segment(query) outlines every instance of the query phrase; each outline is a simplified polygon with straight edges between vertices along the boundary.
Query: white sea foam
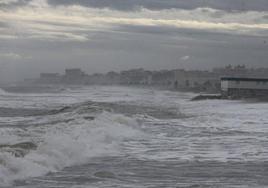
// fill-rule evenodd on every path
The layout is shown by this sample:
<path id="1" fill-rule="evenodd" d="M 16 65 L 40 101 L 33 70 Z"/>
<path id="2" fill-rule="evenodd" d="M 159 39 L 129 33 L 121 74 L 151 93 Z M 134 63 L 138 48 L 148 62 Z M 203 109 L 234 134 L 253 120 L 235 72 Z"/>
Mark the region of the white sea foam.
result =
<path id="1" fill-rule="evenodd" d="M 0 185 L 5 185 L 10 183 L 15 180 L 23 179 L 29 177 L 33 177 L 43 175 L 49 172 L 54 172 L 71 165 L 86 163 L 90 158 L 105 155 L 120 155 L 120 142 L 127 138 L 138 136 L 141 132 L 134 128 L 137 126 L 136 120 L 120 115 L 104 112 L 96 117 L 96 119 L 92 121 L 87 121 L 82 118 L 78 118 L 73 122 L 65 123 L 61 123 L 55 126 L 48 126 L 45 131 L 41 136 L 42 140 L 38 145 L 37 149 L 31 151 L 23 157 L 16 157 L 10 153 L 2 151 L 0 151 Z"/>
<path id="2" fill-rule="evenodd" d="M 32 151 L 22 158 L 17 158 L 9 153 L 0 151 L 0 184 L 7 184 L 17 179 L 23 179 L 28 177 L 44 175 L 48 172 L 58 171 L 67 166 L 86 163 L 93 157 L 126 154 L 134 158 L 159 162 L 172 160 L 181 162 L 188 161 L 218 161 L 223 162 L 236 161 L 243 162 L 248 161 L 261 162 L 267 160 L 267 141 L 268 103 L 249 103 L 238 101 L 212 100 L 191 102 L 190 99 L 194 94 L 165 91 L 153 91 L 146 89 L 94 87 L 77 90 L 69 90 L 65 93 L 55 94 L 40 94 L 32 95 L 26 94 L 0 98 L 0 106 L 10 106 L 10 108 L 31 108 L 60 109 L 65 106 L 70 107 L 66 112 L 38 117 L 29 117 L 1 118 L 0 125 L 9 124 L 13 126 L 9 127 L 4 126 L 0 129 L 5 137 L 0 138 L 0 144 L 14 144 L 18 142 L 32 141 L 38 145 L 37 149 Z M 160 109 L 167 110 L 174 109 L 183 114 L 186 118 L 172 119 L 163 119 L 149 116 L 145 110 L 141 112 L 135 110 L 135 114 L 131 114 L 135 119 L 122 115 L 106 112 L 100 113 L 103 109 L 102 102 L 117 104 L 123 104 L 132 108 L 133 104 L 142 108 L 147 106 L 149 110 Z M 31 126 L 19 130 L 18 123 L 27 124 L 31 122 Z M 101 110 L 90 114 L 95 102 Z M 91 116 L 98 114 L 95 120 L 91 121 L 85 120 L 87 116 Z M 94 104 L 84 103 L 86 101 L 94 101 Z M 122 109 L 127 111 L 128 107 Z"/>

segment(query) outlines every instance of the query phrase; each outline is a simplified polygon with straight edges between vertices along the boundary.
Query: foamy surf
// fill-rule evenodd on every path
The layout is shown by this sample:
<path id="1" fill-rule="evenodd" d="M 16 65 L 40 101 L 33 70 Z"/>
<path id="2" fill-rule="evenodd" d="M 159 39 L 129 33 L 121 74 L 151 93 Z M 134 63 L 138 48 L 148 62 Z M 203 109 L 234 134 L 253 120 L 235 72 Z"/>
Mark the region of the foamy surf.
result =
<path id="1" fill-rule="evenodd" d="M 58 94 L 52 93 L 41 94 L 37 93 L 0 96 L 0 182 L 1 186 L 28 188 L 45 187 L 135 187 L 219 187 L 223 188 L 236 187 L 259 187 L 268 185 L 265 168 L 267 164 L 267 109 L 267 103 L 250 103 L 218 100 L 190 102 L 193 94 L 165 91 L 120 87 L 86 87 L 84 88 L 72 89 Z"/>
<path id="2" fill-rule="evenodd" d="M 103 112 L 95 117 L 95 119 L 90 121 L 78 116 L 75 121 L 66 123 L 61 123 L 57 125 L 43 127 L 38 130 L 38 128 L 29 130 L 32 131 L 33 135 L 37 132 L 41 133 L 36 144 L 36 147 L 26 149 L 30 150 L 22 156 L 16 156 L 14 153 L 16 148 L 11 144 L 8 152 L 8 146 L 0 148 L 0 185 L 8 185 L 15 180 L 20 180 L 31 177 L 35 177 L 43 175 L 49 172 L 56 172 L 68 166 L 86 163 L 90 158 L 100 156 L 120 155 L 120 144 L 124 139 L 138 136 L 141 132 L 136 129 L 138 125 L 135 119 L 121 115 L 111 113 L 107 112 Z"/>

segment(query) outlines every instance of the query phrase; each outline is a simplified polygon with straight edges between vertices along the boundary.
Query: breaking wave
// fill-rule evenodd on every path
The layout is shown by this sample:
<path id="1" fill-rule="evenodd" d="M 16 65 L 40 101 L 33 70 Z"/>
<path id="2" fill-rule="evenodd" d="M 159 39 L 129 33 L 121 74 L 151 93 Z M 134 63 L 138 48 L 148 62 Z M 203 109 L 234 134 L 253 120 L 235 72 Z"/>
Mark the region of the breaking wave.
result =
<path id="1" fill-rule="evenodd" d="M 56 172 L 66 167 L 86 163 L 93 157 L 116 155 L 124 154 L 124 149 L 121 148 L 124 140 L 144 136 L 144 132 L 140 128 L 139 114 L 146 114 L 153 117 L 179 118 L 182 115 L 172 109 L 161 109 L 161 107 L 142 106 L 133 104 L 116 103 L 87 101 L 87 102 L 76 103 L 51 109 L 47 108 L 18 108 L 0 107 L 0 117 L 5 118 L 10 122 L 5 125 L 1 125 L 0 134 L 6 138 L 1 138 L 0 153 L 0 185 L 9 185 L 16 181 L 25 179 L 31 177 L 36 177 L 44 175 L 50 172 Z M 7 92 L 0 90 L 4 94 Z"/>
<path id="2" fill-rule="evenodd" d="M 131 116 L 135 115 L 144 114 L 157 118 L 165 119 L 166 118 L 170 119 L 174 118 L 175 119 L 179 118 L 186 117 L 184 113 L 183 115 L 176 107 L 175 109 L 169 108 L 165 108 L 162 106 L 152 106 L 140 105 L 130 104 L 120 103 L 98 102 L 89 101 L 81 103 L 80 103 L 68 106 L 65 106 L 59 109 L 49 111 L 48 114 L 54 114 L 70 112 L 74 112 L 80 114 L 87 113 L 98 113 L 104 111 L 112 112 L 126 115 L 127 116 Z"/>
<path id="3" fill-rule="evenodd" d="M 138 136 L 143 133 L 137 129 L 138 124 L 135 119 L 126 116 L 104 111 L 98 114 L 92 119 L 88 119 L 78 114 L 74 115 L 68 114 L 70 116 L 75 116 L 74 121 L 61 122 L 52 126 L 48 125 L 32 127 L 26 130 L 27 134 L 31 135 L 24 138 L 29 138 L 32 140 L 23 140 L 17 143 L 0 145 L 0 185 L 7 185 L 17 180 L 21 180 L 30 177 L 37 177 L 52 172 L 58 171 L 64 168 L 64 167 L 86 163 L 90 158 L 105 155 L 120 155 L 120 144 L 125 139 Z"/>

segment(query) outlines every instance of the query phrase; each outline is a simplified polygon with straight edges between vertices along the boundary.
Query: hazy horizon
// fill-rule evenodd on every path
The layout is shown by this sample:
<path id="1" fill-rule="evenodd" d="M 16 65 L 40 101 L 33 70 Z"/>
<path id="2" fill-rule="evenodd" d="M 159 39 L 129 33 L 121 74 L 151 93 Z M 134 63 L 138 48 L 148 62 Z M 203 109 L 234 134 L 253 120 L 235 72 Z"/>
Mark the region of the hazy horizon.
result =
<path id="1" fill-rule="evenodd" d="M 214 67 L 220 67 L 230 64 L 234 65 L 243 64 L 249 67 L 267 67 L 268 51 L 267 37 L 268 33 L 268 2 L 264 0 L 251 1 L 247 0 L 226 1 L 214 0 L 168 0 L 164 1 L 156 0 L 138 0 L 134 1 L 126 0 L 105 0 L 101 1 L 93 0 L 79 0 L 75 1 L 67 0 L 0 0 L 0 76 L 1 82 L 37 77 L 42 72 L 63 72 L 65 68 L 80 68 L 89 74 L 96 73 L 104 73 L 110 71 L 118 71 L 136 68 L 142 68 L 150 70 L 173 69 L 194 69 L 209 70 Z"/>

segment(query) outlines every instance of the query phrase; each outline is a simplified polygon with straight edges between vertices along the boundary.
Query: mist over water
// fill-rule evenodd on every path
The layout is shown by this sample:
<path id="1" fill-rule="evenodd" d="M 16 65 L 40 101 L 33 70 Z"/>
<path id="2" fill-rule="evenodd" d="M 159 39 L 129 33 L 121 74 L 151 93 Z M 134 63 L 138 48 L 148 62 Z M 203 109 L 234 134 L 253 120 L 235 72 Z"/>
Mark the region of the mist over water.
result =
<path id="1" fill-rule="evenodd" d="M 268 163 L 268 115 L 268 103 L 217 100 L 199 101 L 189 101 L 195 94 L 158 90 L 124 87 L 93 87 L 64 88 L 55 92 L 39 93 L 10 93 L 0 90 L 0 187 L 77 187 L 182 187 L 267 187 Z"/>

